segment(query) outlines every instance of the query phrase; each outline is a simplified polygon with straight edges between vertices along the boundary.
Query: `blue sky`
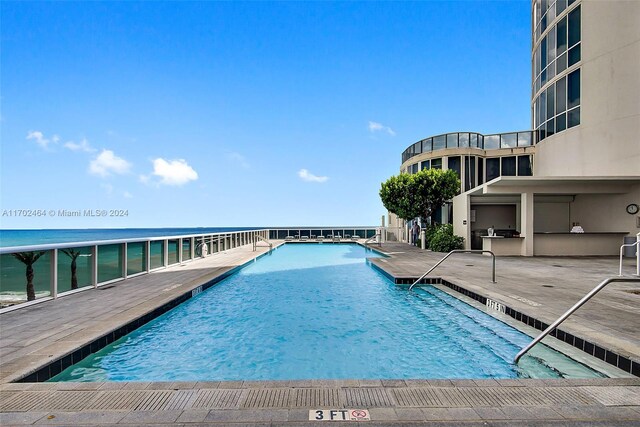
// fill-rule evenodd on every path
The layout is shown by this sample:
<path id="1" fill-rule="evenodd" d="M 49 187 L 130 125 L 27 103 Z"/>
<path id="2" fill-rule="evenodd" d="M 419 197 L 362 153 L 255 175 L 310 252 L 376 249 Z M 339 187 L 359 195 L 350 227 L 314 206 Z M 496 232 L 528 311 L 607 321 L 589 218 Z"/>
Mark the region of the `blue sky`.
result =
<path id="1" fill-rule="evenodd" d="M 530 1 L 306 3 L 122 2 L 1 2 L 1 193 L 1 228 L 57 228 L 322 225 L 377 225 L 385 211 L 378 197 L 380 183 L 400 171 L 401 153 L 411 143 L 434 134 L 454 131 L 503 132 L 530 128 Z M 39 217 L 8 216 L 6 210 L 127 210 L 127 216 L 64 218 L 47 214 Z"/>

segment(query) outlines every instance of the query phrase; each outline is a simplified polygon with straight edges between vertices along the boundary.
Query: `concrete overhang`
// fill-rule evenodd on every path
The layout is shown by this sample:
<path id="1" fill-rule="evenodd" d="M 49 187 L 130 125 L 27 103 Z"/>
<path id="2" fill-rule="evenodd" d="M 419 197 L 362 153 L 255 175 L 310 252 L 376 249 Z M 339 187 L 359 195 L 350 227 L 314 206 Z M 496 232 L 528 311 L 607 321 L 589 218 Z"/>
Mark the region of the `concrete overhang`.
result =
<path id="1" fill-rule="evenodd" d="M 481 197 L 487 195 L 519 195 L 525 193 L 531 193 L 539 195 L 566 195 L 589 194 L 623 194 L 629 192 L 633 186 L 640 185 L 640 176 L 620 176 L 614 177 L 610 176 L 596 177 L 506 177 L 502 176 L 492 180 L 463 194 L 476 197 Z"/>

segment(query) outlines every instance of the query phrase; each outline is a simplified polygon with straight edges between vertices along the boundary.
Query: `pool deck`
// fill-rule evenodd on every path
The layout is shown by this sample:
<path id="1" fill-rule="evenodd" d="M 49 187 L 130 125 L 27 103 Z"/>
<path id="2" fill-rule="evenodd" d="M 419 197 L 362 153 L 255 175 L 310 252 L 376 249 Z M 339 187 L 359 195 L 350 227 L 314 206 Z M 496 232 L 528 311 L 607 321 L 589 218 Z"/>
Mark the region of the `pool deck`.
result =
<path id="1" fill-rule="evenodd" d="M 319 422 L 309 420 L 309 411 L 319 409 L 369 409 L 371 417 L 370 425 L 640 425 L 640 378 L 572 380 L 331 380 L 240 382 L 11 383 L 56 360 L 73 357 L 80 349 L 166 305 L 265 252 L 268 248 L 261 248 L 256 252 L 248 245 L 92 290 L 81 292 L 0 315 L 0 425 L 252 425 L 311 425 Z M 477 255 L 456 255 L 435 270 L 434 275 L 546 322 L 551 322 L 604 278 L 617 274 L 617 258 L 534 258 L 500 257 L 497 261 L 497 284 L 490 282 L 490 258 Z M 639 290 L 637 284 L 613 283 L 599 294 L 562 327 L 567 331 L 626 357 L 640 363 L 640 295 L 628 291 Z M 372 261 L 397 278 L 416 278 L 444 255 L 423 251 L 406 244 L 388 243 L 381 247 L 391 257 Z M 625 270 L 632 273 L 631 260 L 625 260 Z M 329 425 L 340 425 L 344 422 L 333 421 Z"/>

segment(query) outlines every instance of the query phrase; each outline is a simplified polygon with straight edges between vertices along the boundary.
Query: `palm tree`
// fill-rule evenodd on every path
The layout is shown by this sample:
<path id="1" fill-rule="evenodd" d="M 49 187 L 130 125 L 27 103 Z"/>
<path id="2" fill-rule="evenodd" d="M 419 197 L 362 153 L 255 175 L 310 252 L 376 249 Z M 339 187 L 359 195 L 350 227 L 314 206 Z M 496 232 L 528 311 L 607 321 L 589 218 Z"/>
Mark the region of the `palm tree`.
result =
<path id="1" fill-rule="evenodd" d="M 71 249 L 60 249 L 61 252 L 68 256 L 71 260 L 71 289 L 78 289 L 77 268 L 77 262 L 76 264 L 77 259 L 81 253 L 79 250 Z"/>
<path id="2" fill-rule="evenodd" d="M 45 251 L 38 252 L 22 252 L 10 254 L 15 258 L 21 262 L 26 265 L 26 276 L 27 282 L 26 286 L 27 296 L 27 301 L 35 300 L 35 291 L 33 283 L 34 274 L 33 265 L 41 256 L 45 254 Z"/>

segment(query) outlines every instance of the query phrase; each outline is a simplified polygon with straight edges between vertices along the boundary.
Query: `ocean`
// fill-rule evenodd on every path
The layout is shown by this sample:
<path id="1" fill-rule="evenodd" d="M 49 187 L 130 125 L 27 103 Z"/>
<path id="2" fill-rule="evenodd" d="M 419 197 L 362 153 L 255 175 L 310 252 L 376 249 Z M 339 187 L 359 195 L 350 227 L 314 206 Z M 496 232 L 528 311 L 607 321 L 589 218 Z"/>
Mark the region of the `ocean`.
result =
<path id="1" fill-rule="evenodd" d="M 168 236 L 198 234 L 261 229 L 266 227 L 196 227 L 194 228 L 122 228 L 108 229 L 104 228 L 92 229 L 25 229 L 21 230 L 17 229 L 6 230 L 0 229 L 0 247 L 77 242 L 87 242 L 92 241 L 146 237 Z"/>

